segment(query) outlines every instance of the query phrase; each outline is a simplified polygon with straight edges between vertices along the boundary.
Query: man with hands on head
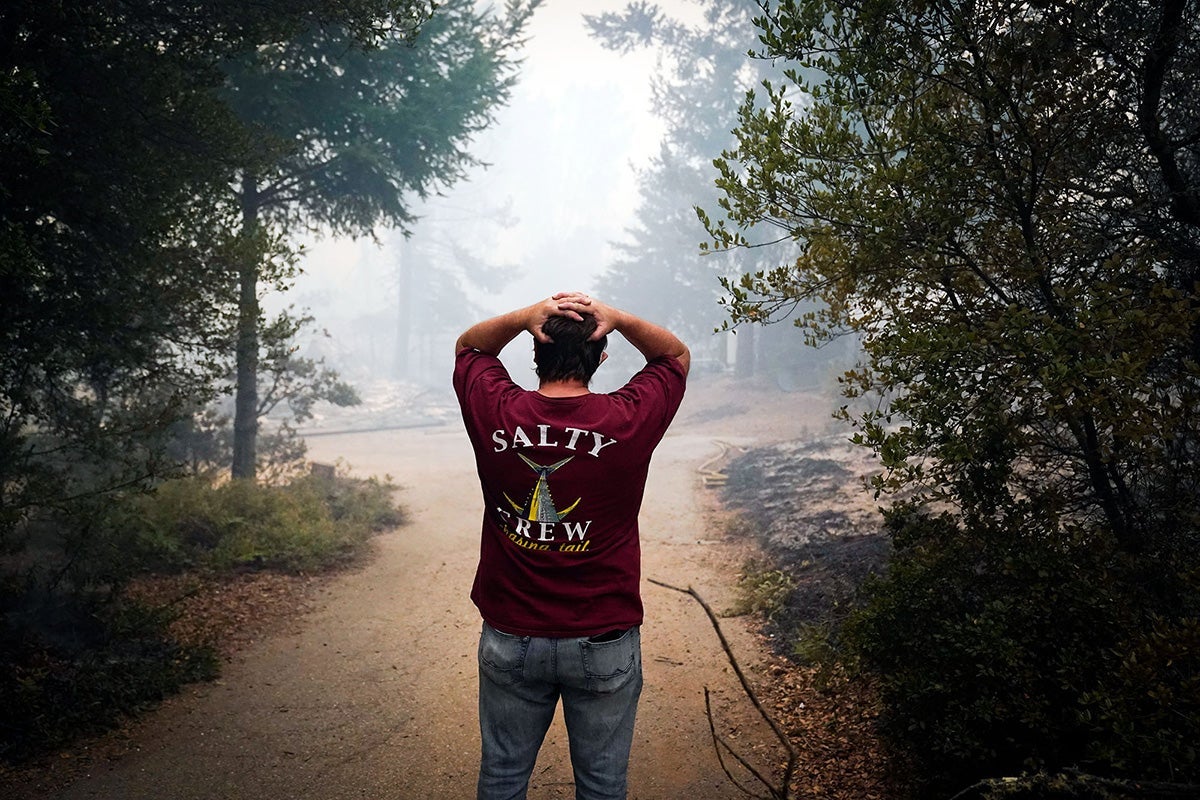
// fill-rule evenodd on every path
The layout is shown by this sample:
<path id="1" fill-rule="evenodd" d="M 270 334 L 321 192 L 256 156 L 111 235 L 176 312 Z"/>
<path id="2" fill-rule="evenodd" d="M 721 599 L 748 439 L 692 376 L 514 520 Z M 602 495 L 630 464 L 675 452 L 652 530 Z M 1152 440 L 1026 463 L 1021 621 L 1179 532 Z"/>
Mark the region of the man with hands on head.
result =
<path id="1" fill-rule="evenodd" d="M 578 292 L 566 292 L 474 325 L 458 338 L 453 382 L 475 457 L 484 500 L 479 564 L 470 596 L 484 618 L 479 647 L 479 708 L 482 749 L 477 800 L 524 799 L 537 754 L 561 697 L 578 800 L 618 800 L 626 797 L 627 770 L 637 705 L 642 686 L 639 512 L 652 452 L 665 433 L 683 397 L 690 358 L 688 348 L 670 331 Z M 616 392 L 592 393 L 590 379 L 604 359 L 608 333 L 624 336 L 647 359 L 644 367 Z M 530 392 L 516 385 L 497 356 L 522 331 L 532 334 L 539 389 Z"/>

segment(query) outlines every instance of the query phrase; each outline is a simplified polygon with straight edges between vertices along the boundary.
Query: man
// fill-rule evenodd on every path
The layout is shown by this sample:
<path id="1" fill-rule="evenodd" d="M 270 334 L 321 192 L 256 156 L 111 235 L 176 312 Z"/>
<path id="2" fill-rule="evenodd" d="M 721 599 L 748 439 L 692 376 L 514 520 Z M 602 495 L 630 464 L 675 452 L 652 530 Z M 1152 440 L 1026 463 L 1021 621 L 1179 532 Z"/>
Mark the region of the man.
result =
<path id="1" fill-rule="evenodd" d="M 682 400 L 691 355 L 685 345 L 667 330 L 577 292 L 568 292 L 474 325 L 457 339 L 454 385 L 475 455 L 485 503 L 480 560 L 471 595 L 484 620 L 479 647 L 479 706 L 482 750 L 478 800 L 524 799 L 536 757 L 561 696 L 578 800 L 625 799 L 628 760 L 642 679 L 639 629 L 642 619 L 638 517 L 650 459 Z M 606 355 L 607 333 L 618 332 L 646 357 L 646 366 L 616 393 L 590 393 L 590 379 Z M 513 383 L 497 356 L 503 347 L 525 330 L 532 334 L 539 390 L 527 392 Z"/>

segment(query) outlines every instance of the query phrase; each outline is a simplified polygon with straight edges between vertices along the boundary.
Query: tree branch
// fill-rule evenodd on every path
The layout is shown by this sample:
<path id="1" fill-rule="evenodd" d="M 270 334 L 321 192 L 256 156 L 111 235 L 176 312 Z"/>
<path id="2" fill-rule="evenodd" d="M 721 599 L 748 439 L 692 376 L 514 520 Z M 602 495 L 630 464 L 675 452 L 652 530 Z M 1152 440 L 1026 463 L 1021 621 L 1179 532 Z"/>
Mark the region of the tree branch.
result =
<path id="1" fill-rule="evenodd" d="M 757 711 L 769 726 L 788 754 L 788 759 L 781 786 L 775 787 L 761 776 L 758 772 L 749 768 L 742 759 L 734 754 L 738 761 L 748 768 L 754 776 L 764 783 L 775 798 L 779 800 L 788 800 L 791 780 L 794 773 L 798 754 L 787 736 L 767 711 L 750 685 L 725 636 L 714 611 L 692 587 L 684 589 L 650 578 L 649 582 L 662 587 L 688 595 L 697 601 L 707 615 L 715 631 L 728 660 L 744 691 Z M 715 727 L 713 727 L 714 741 L 719 741 L 715 734 Z M 732 750 L 726 743 L 725 747 L 733 754 Z M 710 712 L 710 727 L 712 721 Z"/>
<path id="2" fill-rule="evenodd" d="M 716 732 L 715 721 L 711 706 L 711 697 L 709 689 L 705 686 L 705 707 L 711 735 L 718 761 L 730 782 L 737 788 L 749 796 L 761 799 L 765 796 L 755 794 L 740 783 L 733 775 L 727 766 L 721 754 L 722 747 L 749 772 L 763 784 L 768 787 L 773 799 L 779 796 L 770 781 L 761 774 L 745 759 L 735 752 L 731 746 Z"/>
<path id="3" fill-rule="evenodd" d="M 1190 189 L 1175 159 L 1172 145 L 1162 128 L 1159 118 L 1159 110 L 1166 73 L 1178 50 L 1185 0 L 1165 0 L 1155 38 L 1152 42 L 1144 65 L 1141 98 L 1137 113 L 1139 126 L 1150 150 L 1158 163 L 1163 178 L 1170 193 L 1171 206 L 1178 220 L 1194 227 L 1200 227 L 1200 201 Z"/>

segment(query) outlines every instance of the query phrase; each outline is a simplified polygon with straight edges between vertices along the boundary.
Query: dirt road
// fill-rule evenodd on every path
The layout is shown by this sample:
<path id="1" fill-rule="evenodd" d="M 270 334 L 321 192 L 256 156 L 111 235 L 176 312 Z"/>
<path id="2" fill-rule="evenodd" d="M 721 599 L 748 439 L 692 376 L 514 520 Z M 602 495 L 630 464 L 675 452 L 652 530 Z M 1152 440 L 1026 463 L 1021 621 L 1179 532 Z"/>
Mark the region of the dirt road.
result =
<path id="1" fill-rule="evenodd" d="M 477 557 L 477 526 L 481 500 L 466 439 L 458 424 L 436 428 L 316 438 L 309 445 L 316 460 L 344 457 L 360 474 L 391 474 L 400 486 L 411 523 L 378 539 L 378 554 L 367 566 L 332 583 L 314 609 L 294 629 L 253 645 L 228 666 L 219 683 L 201 686 L 170 702 L 136 728 L 134 751 L 109 764 L 98 765 L 55 798 L 258 800 L 269 798 L 419 798 L 429 800 L 473 797 L 477 754 L 475 650 L 480 620 L 467 595 Z M 631 767 L 630 797 L 642 800 L 723 800 L 742 796 L 718 766 L 705 718 L 703 692 L 709 686 L 722 730 L 749 753 L 769 743 L 769 734 L 754 718 L 702 609 L 691 598 L 644 582 L 647 617 L 643 632 L 646 687 L 640 708 Z M 707 502 L 694 470 L 717 452 L 713 439 L 738 440 L 738 419 L 689 426 L 684 413 L 655 456 L 643 511 L 644 576 L 699 590 L 717 610 L 728 606 L 744 553 L 705 526 Z M 561 716 L 551 729 L 534 774 L 529 796 L 534 800 L 574 797 Z M 722 624 L 743 666 L 753 674 L 760 648 L 744 619 L 725 619 Z"/>

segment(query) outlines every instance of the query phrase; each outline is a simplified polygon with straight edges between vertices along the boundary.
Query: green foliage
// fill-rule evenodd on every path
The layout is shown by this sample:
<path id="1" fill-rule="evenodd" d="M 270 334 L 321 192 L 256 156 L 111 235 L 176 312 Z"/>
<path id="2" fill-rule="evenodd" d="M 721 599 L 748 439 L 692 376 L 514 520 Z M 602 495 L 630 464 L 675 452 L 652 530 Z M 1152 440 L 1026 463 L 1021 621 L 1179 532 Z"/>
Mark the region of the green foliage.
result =
<path id="1" fill-rule="evenodd" d="M 815 297 L 826 305 L 804 319 L 810 336 L 819 340 L 849 329 L 862 335 L 867 359 L 845 377 L 846 394 L 879 396 L 857 420 L 861 441 L 880 452 L 885 470 L 876 489 L 921 491 L 928 500 L 948 499 L 970 516 L 993 517 L 1024 496 L 1077 519 L 1101 522 L 1129 551 L 1194 544 L 1200 516 L 1200 175 L 1200 102 L 1200 14 L 1194 1 L 998 3 L 809 0 L 773 3 L 760 19 L 764 55 L 782 63 L 782 75 L 748 95 L 739 115 L 738 144 L 717 162 L 726 218 L 709 218 L 709 230 L 718 248 L 749 244 L 741 228 L 777 227 L 801 248 L 798 258 L 729 284 L 733 318 L 753 320 L 780 315 Z"/>
<path id="2" fill-rule="evenodd" d="M 80 5 L 19 0 L 0 8 L 0 295 L 0 521 L 0 543 L 17 546 L 24 522 L 47 513 L 87 516 L 86 504 L 97 495 L 150 484 L 175 471 L 165 452 L 168 428 L 214 397 L 237 313 L 230 291 L 238 264 L 275 258 L 286 269 L 290 249 L 268 231 L 239 236 L 240 209 L 229 198 L 231 171 L 261 162 L 261 137 L 239 120 L 220 93 L 226 79 L 219 67 L 265 44 L 303 35 L 315 23 L 336 28 L 363 46 L 413 27 L 428 15 L 427 4 L 402 0 L 305 0 L 248 4 L 226 3 L 97 2 Z"/>
<path id="3" fill-rule="evenodd" d="M 1200 592 L 1195 575 L 1177 565 L 1122 553 L 1107 540 L 1077 531 L 1065 538 L 1052 522 L 1032 511 L 989 527 L 963 528 L 950 515 L 929 516 L 912 508 L 895 509 L 887 521 L 897 547 L 886 575 L 868 582 L 865 605 L 854 614 L 842 634 L 864 666 L 878 673 L 886 711 L 883 722 L 886 733 L 917 759 L 917 772 L 928 792 L 951 792 L 986 778 L 1076 768 L 1100 775 L 1186 781 L 1200 780 L 1200 763 L 1194 745 L 1200 735 L 1200 653 L 1196 615 Z"/>
<path id="4" fill-rule="evenodd" d="M 761 614 L 769 620 L 784 609 L 795 588 L 795 582 L 787 570 L 773 569 L 767 564 L 752 560 L 745 565 L 737 580 L 737 599 L 728 613 L 737 616 L 754 613 Z"/>
<path id="5" fill-rule="evenodd" d="M 185 471 L 179 431 L 219 427 L 213 420 L 191 421 L 218 396 L 243 321 L 257 334 L 258 308 L 231 291 L 247 263 L 279 283 L 294 270 L 296 250 L 280 229 L 254 225 L 231 190 L 245 173 L 261 176 L 271 201 L 289 206 L 288 222 L 343 230 L 395 218 L 402 194 L 431 189 L 460 174 L 468 136 L 491 118 L 478 110 L 496 100 L 470 94 L 490 77 L 507 86 L 514 65 L 505 58 L 516 41 L 526 4 L 510 4 L 511 28 L 491 24 L 471 43 L 456 40 L 482 18 L 462 4 L 436 24 L 438 52 L 409 46 L 434 9 L 422 0 L 269 0 L 254 3 L 99 0 L 82 4 L 17 0 L 0 5 L 0 564 L 5 642 L 37 654 L 44 645 L 23 640 L 13 621 L 39 604 L 48 618 L 79 620 L 120 595 L 121 585 L 149 559 L 168 564 L 252 562 L 303 569 L 342 557 L 372 523 L 368 509 L 332 511 L 341 504 L 381 500 L 387 489 L 296 484 L 258 496 L 252 489 L 227 488 L 223 497 L 240 516 L 229 517 L 195 497 L 186 501 L 197 516 L 183 538 L 168 530 L 167 515 L 140 494 Z M 298 56 L 280 79 L 311 77 L 317 92 L 332 88 L 318 76 L 351 75 L 321 117 L 322 130 L 292 126 L 278 136 L 265 136 L 262 123 L 276 97 L 265 98 L 253 120 L 231 95 L 233 66 L 270 60 L 283 51 Z M 269 354 L 263 408 L 251 403 L 251 420 L 275 403 L 302 419 L 315 400 L 350 401 L 353 393 L 321 364 L 297 358 L 284 347 Z M 51 642 L 46 670 L 21 673 L 34 683 L 80 666 L 98 685 L 120 680 L 121 658 L 101 648 L 95 664 L 58 654 Z M 337 187 L 307 207 L 275 181 L 281 161 L 307 158 L 321 164 L 289 184 L 306 197 L 327 177 Z M 406 72 L 389 83 L 363 67 L 373 50 L 391 67 L 429 68 L 428 81 Z M 376 172 L 378 120 L 412 135 L 387 141 L 389 160 Z M 358 120 L 371 132 L 335 154 L 334 133 L 352 130 Z M 221 537 L 209 551 L 186 544 L 207 524 Z M 194 468 L 220 449 L 218 434 L 186 459 Z M 3 707 L 37 709 L 39 700 L 19 693 L 0 698 Z M 463 91 L 438 98 L 450 73 L 471 79 L 453 85 Z M 393 195 L 391 204 L 371 206 L 371 192 Z M 427 114 L 441 99 L 447 111 L 440 119 Z M 411 180 L 390 182 L 402 168 Z M 141 513 L 161 528 L 144 527 Z M 335 64 L 340 53 L 355 64 Z"/>
<path id="6" fill-rule="evenodd" d="M 326 366 L 323 359 L 316 360 L 297 356 L 298 347 L 295 343 L 297 335 L 312 326 L 314 318 L 308 314 L 297 318 L 290 310 L 280 314 L 260 332 L 260 344 L 263 350 L 260 360 L 260 388 L 258 392 L 258 417 L 270 415 L 280 404 L 287 408 L 287 420 L 302 423 L 312 418 L 314 406 L 320 401 L 343 407 L 360 404 L 361 400 L 354 387 L 340 379 L 338 372 Z"/>
<path id="7" fill-rule="evenodd" d="M 846 654 L 840 639 L 841 631 L 830 618 L 813 622 L 801 623 L 791 635 L 791 656 L 799 663 L 807 666 L 819 668 L 817 675 L 819 681 L 827 681 L 831 674 L 830 669 L 846 660 Z"/>
<path id="8" fill-rule="evenodd" d="M 1089 751 L 1099 763 L 1110 764 L 1119 774 L 1136 776 L 1146 774 L 1195 783 L 1200 775 L 1200 759 L 1195 748 L 1200 736 L 1200 627 L 1194 607 L 1189 617 L 1172 610 L 1146 612 L 1139 621 L 1141 627 L 1127 633 L 1113 657 L 1113 672 L 1103 677 L 1097 689 L 1082 696 L 1084 720 L 1095 733 Z M 1194 574 L 1185 580 L 1193 599 L 1200 583 Z"/>
<path id="9" fill-rule="evenodd" d="M 214 84 L 209 60 L 164 31 L 151 31 L 170 12 L 159 4 L 138 15 L 120 3 L 90 3 L 80 8 L 54 3 L 17 2 L 0 9 L 0 97 L 5 98 L 0 123 L 0 275 L 0 401 L 0 538 L 6 538 L 34 509 L 63 508 L 80 498 L 142 481 L 166 468 L 158 459 L 163 424 L 177 416 L 190 400 L 206 397 L 214 365 L 206 352 L 223 324 L 223 267 L 232 247 L 217 222 L 227 213 L 212 193 L 222 174 L 216 153 L 241 147 L 236 125 L 205 91 Z M 229 8 L 207 17 L 214 27 L 227 30 Z"/>
<path id="10" fill-rule="evenodd" d="M 734 320 L 772 319 L 820 298 L 825 306 L 803 317 L 808 337 L 819 341 L 851 330 L 863 339 L 864 361 L 843 377 L 848 418 L 881 461 L 874 489 L 906 498 L 890 518 L 896 551 L 887 576 L 877 581 L 847 635 L 883 682 L 887 731 L 938 790 L 960 789 L 982 778 L 1076 767 L 1103 775 L 1198 781 L 1197 757 L 1196 559 L 1200 546 L 1200 10 L 1195 0 L 959 3 L 948 0 L 783 0 L 762 5 L 761 54 L 780 66 L 779 74 L 747 96 L 738 116 L 737 143 L 716 162 L 723 214 L 703 215 L 716 248 L 749 247 L 755 226 L 776 228 L 800 249 L 777 266 L 727 283 Z"/>
<path id="11" fill-rule="evenodd" d="M 290 310 L 281 313 L 262 329 L 257 417 L 260 424 L 256 452 L 258 475 L 268 482 L 276 483 L 304 469 L 307 447 L 296 426 L 310 420 L 319 402 L 343 407 L 359 404 L 361 400 L 355 388 L 341 379 L 338 372 L 326 366 L 324 359 L 313 359 L 297 355 L 296 336 L 310 327 L 314 319 L 308 316 L 295 317 Z M 167 432 L 167 457 L 179 465 L 185 474 L 212 477 L 229 466 L 232 454 L 233 436 L 227 396 L 217 401 L 195 409 L 190 416 L 174 423 Z M 222 395 L 233 393 L 231 379 L 216 384 Z"/>
<path id="12" fill-rule="evenodd" d="M 510 0 L 503 14 L 478 9 L 468 0 L 441 1 L 418 29 L 397 26 L 363 42 L 341 24 L 324 24 L 247 52 L 225 64 L 224 99 L 241 121 L 258 135 L 259 161 L 237 165 L 254 183 L 239 182 L 241 207 L 278 222 L 288 234 L 305 225 L 351 235 L 369 235 L 381 224 L 405 225 L 413 221 L 406 207 L 414 196 L 422 197 L 461 178 L 477 161 L 466 148 L 472 137 L 492 123 L 494 110 L 507 99 L 516 76 L 515 49 L 537 2 Z"/>
<path id="13" fill-rule="evenodd" d="M 721 327 L 720 278 L 761 268 L 765 256 L 755 251 L 702 253 L 699 244 L 705 233 L 696 216 L 695 205 L 716 202 L 711 173 L 712 158 L 730 145 L 729 123 L 745 90 L 767 70 L 745 59 L 746 50 L 757 42 L 753 18 L 759 7 L 753 0 L 705 0 L 697 23 L 671 18 L 654 5 L 631 3 L 621 12 L 586 17 L 593 36 L 620 53 L 648 47 L 658 48 L 660 67 L 652 85 L 654 109 L 666 127 L 663 140 L 648 166 L 638 171 L 639 199 L 635 222 L 614 245 L 618 257 L 602 277 L 606 295 L 621 306 L 671 327 L 690 343 L 694 353 L 725 363 L 725 337 L 712 337 L 713 330 Z M 742 332 L 737 340 L 739 369 L 753 375 L 756 360 L 791 366 L 816 357 L 790 336 L 776 336 L 771 348 L 757 348 L 754 332 Z"/>
<path id="14" fill-rule="evenodd" d="M 218 668 L 216 654 L 208 648 L 183 647 L 168 637 L 165 631 L 168 613 L 125 602 L 99 604 L 78 598 L 56 601 L 10 583 L 2 600 L 7 612 L 0 622 L 0 704 L 5 710 L 0 730 L 0 760 L 16 763 L 63 745 L 81 735 L 103 732 L 125 717 L 152 707 L 187 683 L 214 678 Z"/>
<path id="15" fill-rule="evenodd" d="M 240 481 L 217 486 L 198 477 L 165 482 L 151 494 L 135 493 L 97 505 L 86 530 L 71 534 L 77 541 L 53 543 L 54 527 L 38 532 L 34 539 L 45 562 L 27 568 L 19 578 L 9 574 L 0 585 L 0 704 L 6 711 L 0 727 L 0 759 L 17 761 L 67 743 L 82 734 L 98 732 L 154 704 L 186 683 L 215 677 L 218 662 L 210 649 L 180 646 L 165 632 L 174 615 L 171 607 L 148 608 L 128 600 L 121 588 L 140 573 L 189 569 L 201 573 L 258 569 L 309 572 L 340 565 L 355 557 L 372 534 L 404 521 L 394 502 L 395 487 L 388 481 L 309 476 L 275 487 Z M 63 551 L 75 555 L 64 563 Z"/>
<path id="16" fill-rule="evenodd" d="M 166 569 L 199 568 L 222 570 L 249 567 L 301 572 L 313 571 L 342 562 L 356 554 L 371 535 L 402 520 L 391 498 L 394 487 L 386 481 L 338 478 L 331 481 L 308 475 L 281 486 L 261 485 L 248 481 L 231 481 L 215 486 L 202 477 L 165 482 L 152 494 L 133 499 L 116 522 L 135 541 L 126 557 L 149 568 Z"/>
<path id="17" fill-rule="evenodd" d="M 434 6 L 421 0 L 271 0 L 261 3 L 94 2 L 80 6 L 19 0 L 0 9 L 0 341 L 0 544 L 15 545 L 24 522 L 51 509 L 69 514 L 77 499 L 152 484 L 176 471 L 167 451 L 171 429 L 215 396 L 233 352 L 257 354 L 257 278 L 278 285 L 294 272 L 296 251 L 288 238 L 312 227 L 365 234 L 381 223 L 407 224 L 406 199 L 449 184 L 474 162 L 466 148 L 469 138 L 486 125 L 516 76 L 512 53 L 533 4 L 511 2 L 503 19 L 462 2 Z M 321 367 L 297 359 L 287 372 L 340 393 Z M 251 396 L 242 430 L 253 433 L 260 402 Z M 251 202 L 234 194 L 249 178 L 256 188 Z M 248 265 L 253 280 L 233 292 Z M 256 224 L 256 211 L 265 208 L 271 224 Z"/>
<path id="18" fill-rule="evenodd" d="M 473 136 L 493 122 L 494 109 L 506 101 L 516 76 L 515 50 L 538 0 L 508 0 L 503 16 L 480 8 L 471 0 L 440 2 L 418 30 L 402 25 L 385 27 L 365 43 L 345 24 L 319 24 L 227 59 L 221 97 L 247 130 L 253 132 L 257 147 L 229 165 L 230 203 L 240 209 L 239 235 L 252 241 L 264 237 L 285 242 L 303 232 L 315 230 L 355 236 L 373 235 L 382 224 L 408 229 L 414 221 L 410 203 L 459 180 L 478 162 L 467 148 Z M 253 479 L 256 474 L 260 316 L 258 282 L 287 278 L 269 258 L 252 253 L 238 264 L 238 319 L 232 354 L 236 361 L 236 375 L 232 477 Z"/>

